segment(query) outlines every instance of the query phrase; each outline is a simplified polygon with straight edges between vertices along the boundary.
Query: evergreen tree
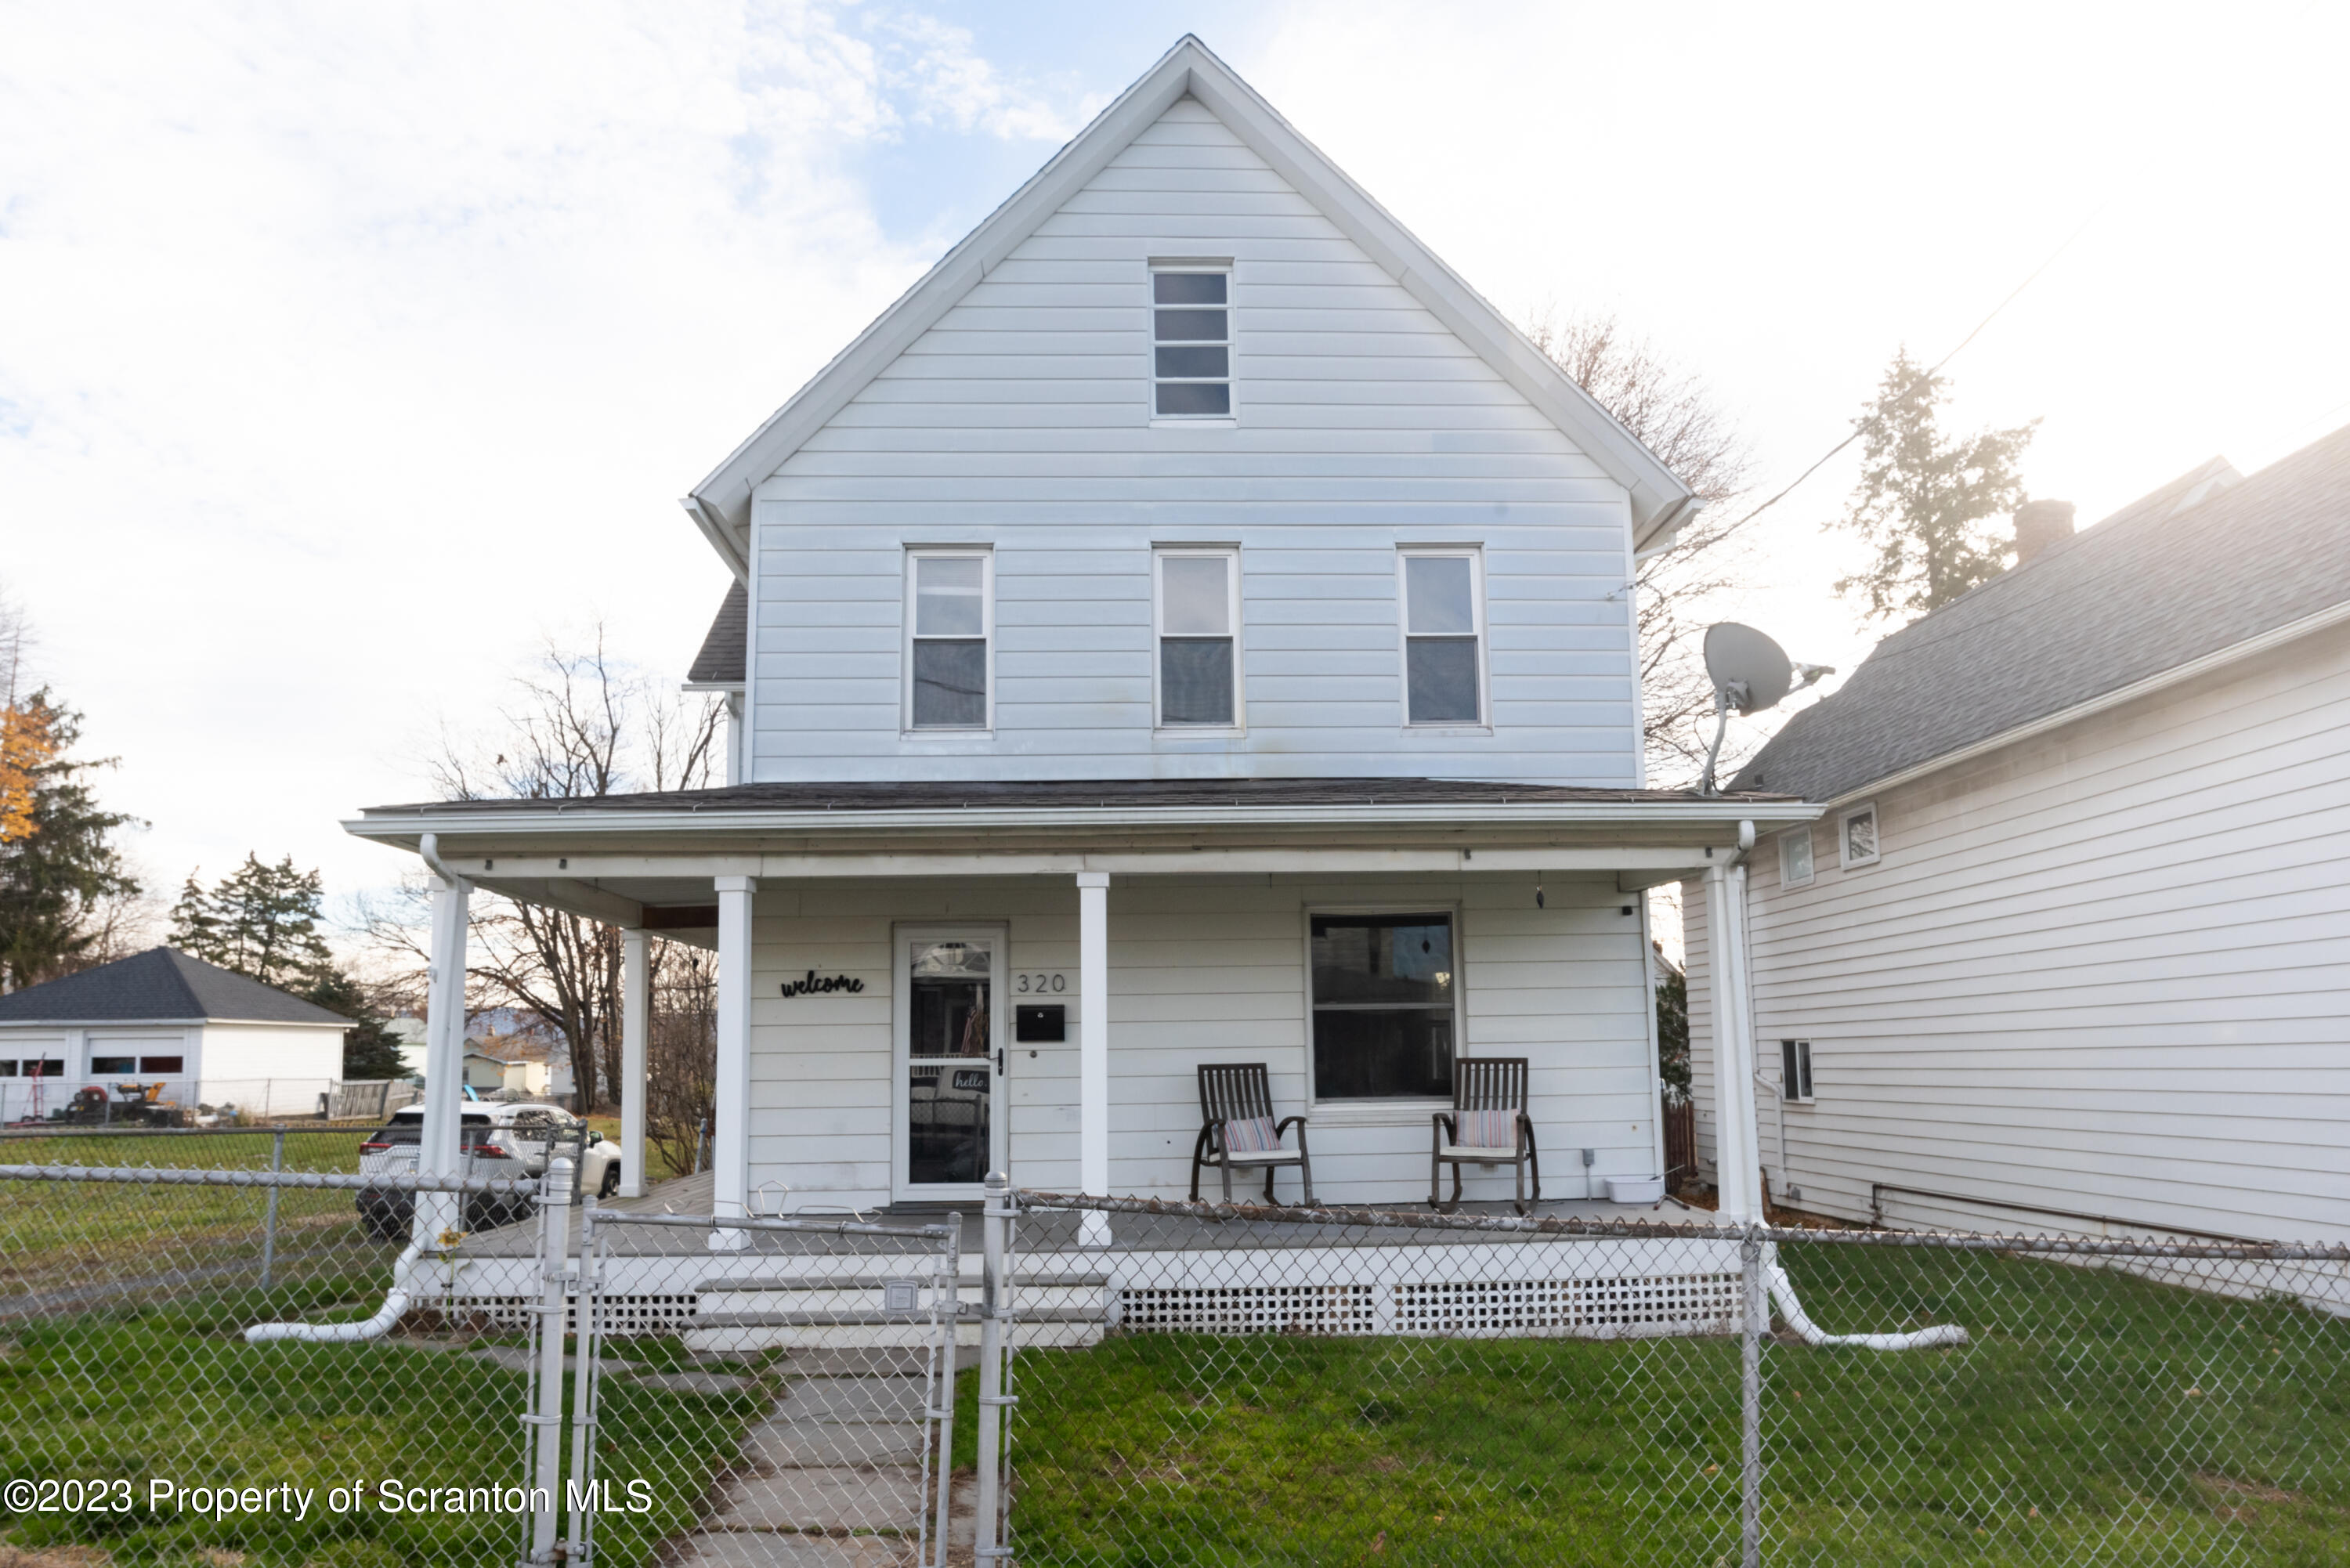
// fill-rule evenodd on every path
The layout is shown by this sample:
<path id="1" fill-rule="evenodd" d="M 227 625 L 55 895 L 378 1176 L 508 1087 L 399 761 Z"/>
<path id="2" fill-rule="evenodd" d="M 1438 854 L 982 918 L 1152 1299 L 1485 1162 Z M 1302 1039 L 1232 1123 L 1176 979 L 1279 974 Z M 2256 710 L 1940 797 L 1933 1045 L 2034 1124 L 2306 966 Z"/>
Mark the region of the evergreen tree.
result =
<path id="1" fill-rule="evenodd" d="M 8 708 L 10 733 L 20 738 L 10 767 L 22 774 L 17 812 L 24 820 L 0 839 L 0 989 L 16 990 L 68 971 L 100 933 L 92 918 L 101 900 L 135 895 L 139 885 L 127 872 L 113 836 L 120 828 L 139 825 L 135 816 L 101 810 L 87 775 L 111 763 L 111 759 L 82 760 L 69 754 L 79 737 L 81 714 L 57 703 L 44 688 Z"/>
<path id="2" fill-rule="evenodd" d="M 1861 535 L 1873 554 L 1867 568 L 1835 584 L 1838 592 L 1865 598 L 1871 618 L 1914 618 L 1939 608 L 2004 570 L 2013 548 L 2012 531 L 1996 524 L 2025 499 L 2025 489 L 2015 465 L 2039 422 L 1947 440 L 1938 426 L 1938 410 L 1949 399 L 1946 379 L 1918 368 L 1903 350 L 1898 353 L 1868 410 L 1857 422 L 1863 431 L 1863 471 L 1848 511 L 1838 525 Z"/>
<path id="3" fill-rule="evenodd" d="M 338 965 L 321 933 L 323 887 L 318 872 L 298 870 L 288 855 L 272 867 L 250 853 L 242 867 L 209 888 L 192 872 L 172 913 L 171 944 L 187 953 L 288 992 L 356 1022 L 344 1039 L 343 1076 L 368 1079 L 405 1076 L 406 1068 L 383 1013 L 362 985 Z"/>
<path id="4" fill-rule="evenodd" d="M 322 883 L 317 871 L 298 871 L 288 856 L 272 867 L 250 854 L 242 867 L 207 891 L 192 873 L 172 911 L 170 942 L 190 954 L 276 987 L 296 991 L 317 972 L 332 965 L 332 953 L 319 933 Z"/>

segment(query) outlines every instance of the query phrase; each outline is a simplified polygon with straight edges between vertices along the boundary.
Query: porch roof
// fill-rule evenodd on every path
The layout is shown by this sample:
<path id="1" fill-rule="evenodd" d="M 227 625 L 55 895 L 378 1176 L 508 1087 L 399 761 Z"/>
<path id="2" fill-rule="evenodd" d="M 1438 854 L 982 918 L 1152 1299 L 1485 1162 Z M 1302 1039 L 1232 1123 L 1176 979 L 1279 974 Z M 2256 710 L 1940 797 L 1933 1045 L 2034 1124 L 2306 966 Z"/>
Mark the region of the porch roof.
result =
<path id="1" fill-rule="evenodd" d="M 493 892 L 700 941 L 714 923 L 712 877 L 798 877 L 1319 873 L 1613 872 L 1625 891 L 1685 877 L 1737 840 L 1742 822 L 1762 833 L 1816 817 L 1820 808 L 1783 795 L 1746 793 L 1711 797 L 1678 791 L 1588 788 L 1514 782 L 1387 777 L 780 783 L 561 800 L 501 798 L 372 807 L 344 826 L 359 837 L 414 850 L 430 833 L 444 866 Z"/>

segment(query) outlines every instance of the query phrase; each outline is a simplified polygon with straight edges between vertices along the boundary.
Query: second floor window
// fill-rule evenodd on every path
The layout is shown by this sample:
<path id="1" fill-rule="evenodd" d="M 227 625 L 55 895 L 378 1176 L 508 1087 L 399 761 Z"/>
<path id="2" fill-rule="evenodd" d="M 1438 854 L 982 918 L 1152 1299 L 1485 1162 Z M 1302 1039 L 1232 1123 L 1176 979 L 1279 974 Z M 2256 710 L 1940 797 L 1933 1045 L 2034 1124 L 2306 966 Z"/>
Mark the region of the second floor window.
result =
<path id="1" fill-rule="evenodd" d="M 908 727 L 914 730 L 984 730 L 990 726 L 989 646 L 992 636 L 992 559 L 984 551 L 917 551 L 909 556 Z"/>
<path id="2" fill-rule="evenodd" d="M 1237 728 L 1238 722 L 1238 559 L 1231 550 L 1160 551 L 1156 557 L 1158 645 L 1158 723 L 1162 727 Z"/>
<path id="3" fill-rule="evenodd" d="M 1153 270 L 1153 417 L 1229 419 L 1232 411 L 1231 377 L 1232 338 L 1228 293 L 1229 270 Z"/>
<path id="4" fill-rule="evenodd" d="M 1402 574 L 1407 723 L 1473 725 L 1483 723 L 1482 654 L 1482 587 L 1479 555 L 1473 550 L 1420 550 L 1403 553 Z"/>

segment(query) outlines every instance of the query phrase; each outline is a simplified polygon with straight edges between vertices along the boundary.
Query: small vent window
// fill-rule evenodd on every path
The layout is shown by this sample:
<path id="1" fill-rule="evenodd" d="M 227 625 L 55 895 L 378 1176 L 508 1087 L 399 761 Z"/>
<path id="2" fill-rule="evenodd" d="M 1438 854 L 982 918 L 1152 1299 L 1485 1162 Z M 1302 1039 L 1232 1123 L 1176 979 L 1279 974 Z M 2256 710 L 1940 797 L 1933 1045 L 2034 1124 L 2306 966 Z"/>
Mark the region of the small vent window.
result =
<path id="1" fill-rule="evenodd" d="M 1790 831 L 1782 836 L 1780 843 L 1781 883 L 1785 888 L 1800 888 L 1810 884 L 1814 878 L 1814 861 L 1811 828 L 1805 826 Z"/>
<path id="2" fill-rule="evenodd" d="M 1228 269 L 1156 270 L 1152 273 L 1154 416 L 1165 418 L 1230 418 L 1232 414 L 1232 341 Z"/>
<path id="3" fill-rule="evenodd" d="M 1814 1098 L 1811 1042 L 1800 1040 L 1781 1040 L 1782 1056 L 1781 1093 L 1785 1100 L 1795 1103 L 1810 1103 Z"/>
<path id="4" fill-rule="evenodd" d="M 1848 869 L 1877 863 L 1880 852 L 1879 822 L 1877 808 L 1873 803 L 1845 811 L 1839 818 L 1840 866 Z"/>

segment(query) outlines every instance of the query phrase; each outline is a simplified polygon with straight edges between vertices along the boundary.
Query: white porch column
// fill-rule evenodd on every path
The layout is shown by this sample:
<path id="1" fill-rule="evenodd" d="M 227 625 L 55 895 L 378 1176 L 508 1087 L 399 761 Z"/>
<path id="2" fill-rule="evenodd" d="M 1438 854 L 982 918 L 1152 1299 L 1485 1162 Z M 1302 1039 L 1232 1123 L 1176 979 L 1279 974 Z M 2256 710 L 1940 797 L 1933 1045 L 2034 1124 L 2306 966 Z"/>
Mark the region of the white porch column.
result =
<path id="1" fill-rule="evenodd" d="M 648 933 L 639 928 L 626 928 L 622 932 L 621 1173 L 620 1197 L 641 1197 L 648 1187 L 645 1142 L 650 993 Z"/>
<path id="2" fill-rule="evenodd" d="M 1764 1217 L 1760 1184 L 1755 1061 L 1748 1008 L 1744 912 L 1745 872 L 1743 866 L 1709 867 L 1706 878 L 1708 950 L 1715 1058 L 1719 1212 L 1723 1223 L 1760 1222 Z"/>
<path id="3" fill-rule="evenodd" d="M 1080 1191 L 1096 1196 L 1109 1195 L 1109 1051 L 1107 895 L 1110 877 L 1105 872 L 1079 872 L 1076 877 L 1079 898 L 1079 995 L 1081 1010 L 1079 1108 Z M 1111 1237 L 1106 1214 L 1087 1210 L 1081 1225 L 1081 1245 L 1106 1245 Z"/>
<path id="4" fill-rule="evenodd" d="M 716 1012 L 715 1130 L 713 1155 L 713 1214 L 722 1220 L 747 1215 L 750 1011 L 752 993 L 752 934 L 755 878 L 724 875 L 714 878 L 719 911 L 719 970 Z M 712 1231 L 710 1243 L 712 1250 L 735 1250 L 747 1244 L 747 1233 L 737 1229 Z"/>
<path id="5" fill-rule="evenodd" d="M 470 884 L 462 878 L 432 877 L 432 913 L 428 987 L 424 1113 L 416 1168 L 420 1175 L 452 1176 L 463 1174 L 461 1138 Z M 412 1242 L 422 1249 L 437 1249 L 442 1233 L 463 1229 L 458 1195 L 418 1193 L 413 1208 Z"/>

